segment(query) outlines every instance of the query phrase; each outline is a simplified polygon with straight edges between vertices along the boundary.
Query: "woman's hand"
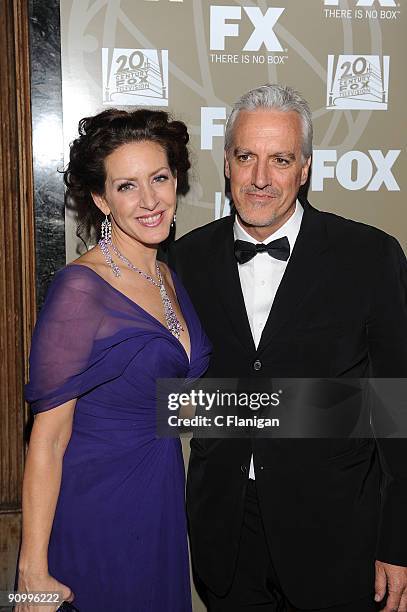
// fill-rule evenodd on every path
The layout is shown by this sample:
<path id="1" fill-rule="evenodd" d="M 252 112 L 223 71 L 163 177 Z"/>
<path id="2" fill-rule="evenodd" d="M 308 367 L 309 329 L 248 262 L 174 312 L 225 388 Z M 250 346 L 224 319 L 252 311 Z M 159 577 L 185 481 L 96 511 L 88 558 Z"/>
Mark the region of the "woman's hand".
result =
<path id="1" fill-rule="evenodd" d="M 31 593 L 35 592 L 44 593 L 53 593 L 58 592 L 62 597 L 59 604 L 51 604 L 48 606 L 23 603 L 19 603 L 15 608 L 15 612 L 55 612 L 63 601 L 73 602 L 74 595 L 69 587 L 61 583 L 48 574 L 39 575 L 20 571 L 19 575 L 18 588 L 18 593 Z"/>

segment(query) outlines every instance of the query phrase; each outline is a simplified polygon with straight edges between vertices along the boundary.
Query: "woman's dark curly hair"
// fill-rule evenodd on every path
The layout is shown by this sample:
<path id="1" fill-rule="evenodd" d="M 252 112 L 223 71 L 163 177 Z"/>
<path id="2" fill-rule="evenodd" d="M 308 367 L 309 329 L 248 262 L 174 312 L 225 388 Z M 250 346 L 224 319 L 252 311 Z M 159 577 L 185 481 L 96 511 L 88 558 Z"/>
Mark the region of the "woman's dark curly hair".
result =
<path id="1" fill-rule="evenodd" d="M 187 145 L 189 137 L 186 125 L 180 121 L 172 121 L 167 112 L 144 109 L 128 111 L 111 108 L 94 116 L 81 119 L 78 126 L 79 137 L 72 142 L 70 148 L 70 160 L 64 172 L 64 181 L 66 186 L 67 207 L 76 211 L 78 224 L 77 235 L 84 240 L 89 237 L 94 229 L 98 238 L 104 216 L 94 203 L 91 194 L 103 195 L 105 191 L 106 172 L 104 160 L 119 147 L 130 142 L 150 141 L 159 144 L 166 153 L 170 170 L 177 179 L 177 193 L 184 195 L 188 190 L 188 172 L 190 165 Z"/>

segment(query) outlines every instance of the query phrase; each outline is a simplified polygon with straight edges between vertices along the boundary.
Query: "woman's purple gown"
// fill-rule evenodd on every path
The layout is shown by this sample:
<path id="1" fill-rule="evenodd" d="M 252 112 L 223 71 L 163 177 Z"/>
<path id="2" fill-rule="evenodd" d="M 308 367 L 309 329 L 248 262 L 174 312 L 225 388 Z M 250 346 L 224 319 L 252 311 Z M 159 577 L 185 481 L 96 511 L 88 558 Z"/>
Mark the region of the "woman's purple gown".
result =
<path id="1" fill-rule="evenodd" d="M 30 359 L 30 381 L 26 388 L 26 397 L 35 413 L 43 412 L 77 397 L 72 435 L 64 456 L 62 480 L 49 546 L 49 573 L 71 588 L 75 595 L 74 605 L 82 612 L 191 612 L 191 605 L 186 522 L 184 506 L 184 469 L 180 439 L 157 439 L 155 402 L 156 378 L 196 378 L 207 369 L 210 347 L 187 293 L 173 274 L 178 299 L 188 327 L 191 343 L 190 363 L 182 344 L 157 320 L 90 269 L 82 265 L 70 265 L 57 273 L 49 291 L 34 333 Z"/>

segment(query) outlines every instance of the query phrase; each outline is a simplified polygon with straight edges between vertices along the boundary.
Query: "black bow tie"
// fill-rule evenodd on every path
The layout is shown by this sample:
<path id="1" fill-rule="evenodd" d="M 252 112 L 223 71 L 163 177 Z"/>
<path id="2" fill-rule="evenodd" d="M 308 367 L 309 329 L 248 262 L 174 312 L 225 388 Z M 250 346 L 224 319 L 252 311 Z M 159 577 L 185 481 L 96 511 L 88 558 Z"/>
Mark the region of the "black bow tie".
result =
<path id="1" fill-rule="evenodd" d="M 234 243 L 234 251 L 237 261 L 241 264 L 248 262 L 257 254 L 263 252 L 267 252 L 272 257 L 279 260 L 286 261 L 288 260 L 290 253 L 290 245 L 287 237 L 285 236 L 275 240 L 267 244 L 260 243 L 256 244 L 247 241 L 237 240 Z"/>

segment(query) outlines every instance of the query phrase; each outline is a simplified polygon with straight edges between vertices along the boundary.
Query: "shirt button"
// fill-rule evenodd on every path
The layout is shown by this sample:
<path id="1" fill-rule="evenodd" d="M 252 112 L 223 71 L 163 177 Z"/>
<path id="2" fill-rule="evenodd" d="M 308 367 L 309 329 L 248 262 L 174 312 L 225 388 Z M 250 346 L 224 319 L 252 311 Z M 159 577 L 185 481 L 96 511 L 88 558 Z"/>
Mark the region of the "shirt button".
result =
<path id="1" fill-rule="evenodd" d="M 265 281 L 263 279 L 260 283 L 261 286 L 264 286 L 265 285 Z"/>
<path id="2" fill-rule="evenodd" d="M 241 465 L 240 468 L 242 473 L 246 473 L 247 471 L 247 466 L 245 465 Z"/>
<path id="3" fill-rule="evenodd" d="M 253 367 L 255 371 L 259 371 L 262 367 L 262 364 L 260 360 L 256 360 L 253 364 Z"/>

